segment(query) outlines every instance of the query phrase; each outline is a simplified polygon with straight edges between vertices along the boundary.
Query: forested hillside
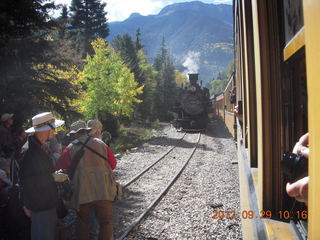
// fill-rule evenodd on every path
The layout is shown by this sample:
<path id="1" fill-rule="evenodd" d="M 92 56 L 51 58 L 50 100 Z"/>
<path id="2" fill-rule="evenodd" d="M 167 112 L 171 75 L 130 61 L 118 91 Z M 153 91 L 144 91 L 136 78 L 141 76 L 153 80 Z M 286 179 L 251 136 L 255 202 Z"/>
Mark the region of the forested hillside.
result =
<path id="1" fill-rule="evenodd" d="M 159 45 L 164 37 L 168 47 L 172 54 L 174 63 L 179 70 L 189 72 L 191 71 L 200 73 L 200 79 L 207 83 L 218 76 L 218 74 L 224 72 L 233 57 L 232 6 L 223 4 L 217 5 L 204 3 L 196 1 L 194 2 L 178 3 L 170 5 L 162 9 L 159 14 L 155 15 L 143 16 L 139 14 L 133 14 L 126 20 L 122 22 L 114 22 L 110 23 L 110 35 L 108 39 L 113 40 L 117 35 L 121 35 L 127 33 L 131 36 L 134 36 L 136 30 L 140 28 L 142 36 L 142 43 L 151 60 L 156 56 Z"/>

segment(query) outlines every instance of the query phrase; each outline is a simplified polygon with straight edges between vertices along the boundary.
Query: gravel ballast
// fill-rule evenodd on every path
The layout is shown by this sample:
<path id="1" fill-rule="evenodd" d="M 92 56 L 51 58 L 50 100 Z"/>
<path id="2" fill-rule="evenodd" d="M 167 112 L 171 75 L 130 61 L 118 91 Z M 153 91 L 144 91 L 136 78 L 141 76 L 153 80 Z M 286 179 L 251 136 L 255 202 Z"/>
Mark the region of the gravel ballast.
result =
<path id="1" fill-rule="evenodd" d="M 232 212 L 240 213 L 238 166 L 232 163 L 237 157 L 235 143 L 221 122 L 214 121 L 206 134 L 202 134 L 198 148 L 181 176 L 159 203 L 144 220 L 126 239 L 148 240 L 155 239 L 241 239 L 241 222 L 238 214 L 235 219 L 231 219 L 226 216 L 219 219 L 213 219 L 213 211 Z M 125 190 L 124 199 L 120 202 L 114 205 L 114 228 L 116 237 L 126 229 L 129 220 L 119 220 L 123 219 L 130 219 L 123 215 L 129 215 L 133 218 L 141 214 L 146 202 L 152 201 L 153 195 L 161 191 L 167 183 L 160 184 L 158 180 L 152 180 L 152 175 L 156 175 L 156 179 L 163 179 L 172 178 L 168 175 L 169 169 L 177 172 L 185 160 L 183 155 L 171 157 L 163 161 L 177 161 L 175 165 L 168 164 L 167 168 L 160 166 L 141 178 L 137 183 Z M 118 180 L 122 183 L 126 182 L 143 169 L 152 163 L 177 142 L 184 135 L 168 125 L 156 137 L 150 141 L 150 146 L 125 155 L 118 159 L 118 166 L 115 172 Z M 182 146 L 186 155 L 192 150 L 192 145 L 196 140 L 188 138 L 183 139 Z M 123 205 L 132 207 L 123 211 Z M 143 185 L 144 180 L 147 185 Z"/>

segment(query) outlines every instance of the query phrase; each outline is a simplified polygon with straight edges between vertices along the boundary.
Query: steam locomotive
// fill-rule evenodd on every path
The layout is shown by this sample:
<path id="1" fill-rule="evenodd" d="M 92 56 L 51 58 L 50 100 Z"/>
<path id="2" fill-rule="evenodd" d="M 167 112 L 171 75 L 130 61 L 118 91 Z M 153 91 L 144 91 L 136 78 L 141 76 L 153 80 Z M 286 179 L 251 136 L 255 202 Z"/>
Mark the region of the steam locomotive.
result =
<path id="1" fill-rule="evenodd" d="M 189 85 L 185 88 L 180 89 L 178 100 L 174 107 L 173 112 L 175 113 L 175 117 L 173 121 L 173 126 L 178 129 L 182 130 L 191 131 L 202 131 L 206 129 L 209 120 L 208 116 L 208 112 L 210 107 L 210 100 L 209 89 L 204 87 L 202 88 L 198 83 L 198 74 L 189 74 Z"/>

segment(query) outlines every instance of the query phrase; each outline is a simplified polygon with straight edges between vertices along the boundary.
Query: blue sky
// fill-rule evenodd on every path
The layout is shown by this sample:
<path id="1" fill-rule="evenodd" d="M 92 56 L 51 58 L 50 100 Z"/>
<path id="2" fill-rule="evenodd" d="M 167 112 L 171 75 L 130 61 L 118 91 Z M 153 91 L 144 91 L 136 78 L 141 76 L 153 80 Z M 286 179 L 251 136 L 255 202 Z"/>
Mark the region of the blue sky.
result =
<path id="1" fill-rule="evenodd" d="M 137 12 L 143 15 L 158 14 L 161 9 L 167 5 L 174 3 L 185 2 L 189 2 L 193 0 L 101 0 L 107 3 L 106 11 L 108 12 L 107 17 L 109 22 L 114 21 L 122 21 L 129 17 L 133 12 Z M 219 4 L 219 3 L 232 4 L 232 0 L 201 0 L 201 2 Z M 53 0 L 57 4 L 65 4 L 69 6 L 72 0 Z"/>

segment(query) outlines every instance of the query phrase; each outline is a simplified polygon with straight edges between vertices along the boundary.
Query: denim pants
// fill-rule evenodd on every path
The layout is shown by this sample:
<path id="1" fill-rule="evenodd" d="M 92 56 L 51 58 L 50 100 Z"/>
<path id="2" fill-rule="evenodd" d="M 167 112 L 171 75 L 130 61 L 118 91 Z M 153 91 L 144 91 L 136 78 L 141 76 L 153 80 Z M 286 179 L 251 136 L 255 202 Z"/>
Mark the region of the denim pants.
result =
<path id="1" fill-rule="evenodd" d="M 89 224 L 90 214 L 92 213 L 92 209 L 95 208 L 96 212 L 96 217 L 97 217 L 100 229 L 98 239 L 101 240 L 113 240 L 112 217 L 112 202 L 105 200 L 99 200 L 101 201 L 96 201 L 85 204 L 81 204 L 79 211 L 79 220 L 77 224 L 77 240 L 89 240 Z"/>
<path id="2" fill-rule="evenodd" d="M 47 210 L 36 212 L 32 212 L 31 215 L 31 239 L 34 240 L 54 240 L 55 238 L 55 231 L 57 220 L 56 208 L 55 208 Z"/>

